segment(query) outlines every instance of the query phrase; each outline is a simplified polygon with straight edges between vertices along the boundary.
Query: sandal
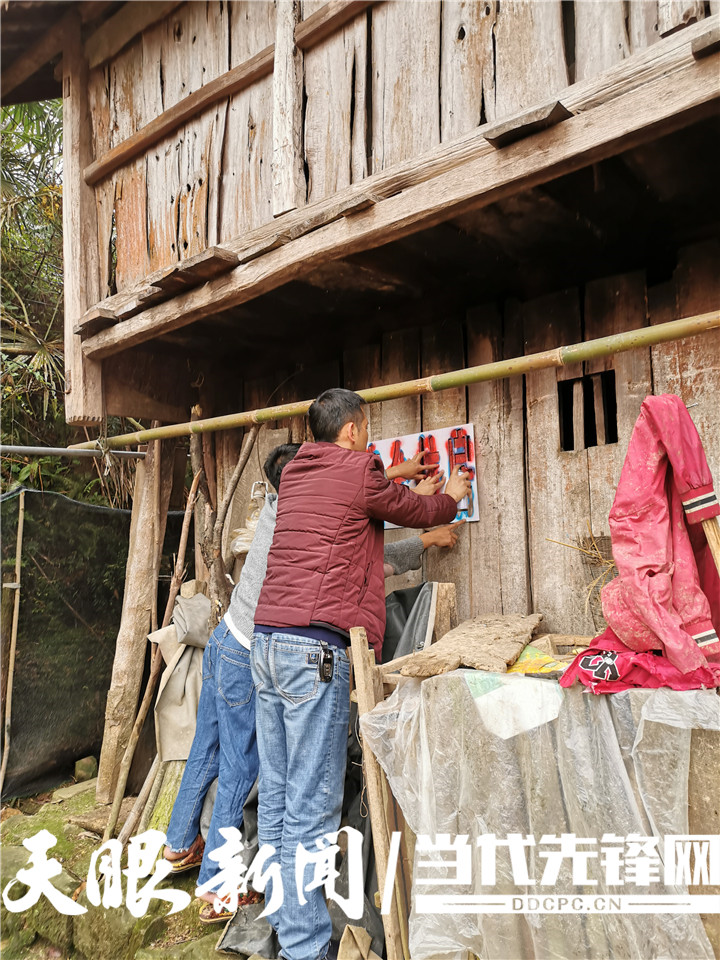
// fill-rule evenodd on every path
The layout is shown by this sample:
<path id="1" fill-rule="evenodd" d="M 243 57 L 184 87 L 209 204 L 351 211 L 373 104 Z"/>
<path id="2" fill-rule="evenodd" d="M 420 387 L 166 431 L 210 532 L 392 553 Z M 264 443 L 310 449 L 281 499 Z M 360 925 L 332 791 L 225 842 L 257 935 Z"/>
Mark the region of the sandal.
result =
<path id="1" fill-rule="evenodd" d="M 220 912 L 216 911 L 212 903 L 206 903 L 201 909 L 198 916 L 199 921 L 204 924 L 226 923 L 235 915 L 235 911 L 230 910 L 225 904 L 229 902 L 229 898 L 221 901 L 222 906 Z"/>
<path id="2" fill-rule="evenodd" d="M 200 922 L 206 924 L 211 924 L 225 922 L 234 916 L 236 911 L 232 911 L 224 904 L 230 904 L 229 896 L 221 900 L 223 906 L 220 912 L 215 910 L 213 903 L 208 903 L 200 910 L 199 917 Z M 238 898 L 238 909 L 250 905 L 260 903 L 263 899 L 263 895 L 251 889 L 247 894 L 243 895 Z"/>
<path id="3" fill-rule="evenodd" d="M 171 864 L 171 872 L 175 874 L 185 872 L 195 868 L 201 864 L 203 857 L 205 842 L 200 834 L 180 859 L 172 860 L 166 857 Z"/>

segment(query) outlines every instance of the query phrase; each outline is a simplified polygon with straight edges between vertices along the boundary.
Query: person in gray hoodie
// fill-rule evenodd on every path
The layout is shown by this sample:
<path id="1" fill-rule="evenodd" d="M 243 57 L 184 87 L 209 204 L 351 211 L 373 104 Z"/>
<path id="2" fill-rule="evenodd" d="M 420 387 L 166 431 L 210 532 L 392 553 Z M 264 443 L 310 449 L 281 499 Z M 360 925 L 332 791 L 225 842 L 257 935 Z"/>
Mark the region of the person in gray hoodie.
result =
<path id="1" fill-rule="evenodd" d="M 197 887 L 209 884 L 219 867 L 208 855 L 224 844 L 219 828 L 242 825 L 243 807 L 259 771 L 255 726 L 255 694 L 250 667 L 249 653 L 257 603 L 265 576 L 269 551 L 274 535 L 282 471 L 300 449 L 300 444 L 282 444 L 272 450 L 264 464 L 265 476 L 278 493 L 268 493 L 240 576 L 233 590 L 227 612 L 210 637 L 203 656 L 202 671 L 203 682 L 198 709 L 195 735 L 168 827 L 164 858 L 172 863 L 174 874 L 200 866 Z M 458 537 L 457 525 L 438 528 L 385 546 L 385 576 L 419 568 L 423 551 L 431 545 L 453 547 Z M 228 909 L 214 910 L 216 894 L 212 889 L 199 895 L 209 904 L 201 909 L 200 920 L 206 923 L 225 922 L 233 913 Z M 200 833 L 200 822 L 205 796 L 216 777 L 218 786 L 206 843 Z M 388 470 L 389 478 L 419 479 L 423 472 L 419 457 Z M 443 476 L 423 479 L 417 492 L 431 496 L 442 484 Z M 255 902 L 260 897 L 250 891 L 239 903 Z"/>

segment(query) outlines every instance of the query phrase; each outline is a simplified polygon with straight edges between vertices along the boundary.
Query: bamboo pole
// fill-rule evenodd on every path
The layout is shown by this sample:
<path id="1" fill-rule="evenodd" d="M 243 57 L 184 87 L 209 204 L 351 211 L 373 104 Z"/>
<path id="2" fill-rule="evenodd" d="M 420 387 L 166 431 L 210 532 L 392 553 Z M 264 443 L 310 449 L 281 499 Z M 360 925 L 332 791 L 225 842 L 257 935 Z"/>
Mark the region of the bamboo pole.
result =
<path id="1" fill-rule="evenodd" d="M 536 370 L 563 366 L 655 344 L 677 340 L 720 328 L 720 309 L 705 314 L 658 324 L 525 356 L 476 366 L 418 379 L 356 391 L 369 404 L 402 397 L 429 393 L 460 386 L 517 376 Z M 305 415 L 313 400 L 307 400 L 151 429 L 134 432 L 106 439 L 105 448 L 112 449 L 130 444 L 248 426 L 253 424 Z M 69 449 L 93 449 L 96 445 L 93 440 L 73 446 Z"/>
<path id="2" fill-rule="evenodd" d="M 19 493 L 18 525 L 17 529 L 15 567 L 15 576 L 13 584 L 2 584 L 3 589 L 15 589 L 14 598 L 8 668 L 6 702 L 6 709 L 4 723 L 4 739 L 2 763 L 0 769 L 0 795 L 1 797 L 8 762 L 10 745 L 10 729 L 12 705 L 12 697 L 20 603 L 21 565 L 25 509 L 25 490 Z"/>

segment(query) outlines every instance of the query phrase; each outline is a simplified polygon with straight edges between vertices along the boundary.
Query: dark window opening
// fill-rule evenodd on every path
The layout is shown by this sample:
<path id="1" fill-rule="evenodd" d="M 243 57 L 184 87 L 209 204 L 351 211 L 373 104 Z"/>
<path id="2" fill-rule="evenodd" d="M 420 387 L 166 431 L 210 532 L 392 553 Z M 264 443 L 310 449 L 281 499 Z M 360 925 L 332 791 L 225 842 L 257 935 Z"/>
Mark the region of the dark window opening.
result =
<path id="1" fill-rule="evenodd" d="M 614 369 L 558 382 L 558 407 L 561 451 L 574 451 L 618 442 L 616 383 Z"/>

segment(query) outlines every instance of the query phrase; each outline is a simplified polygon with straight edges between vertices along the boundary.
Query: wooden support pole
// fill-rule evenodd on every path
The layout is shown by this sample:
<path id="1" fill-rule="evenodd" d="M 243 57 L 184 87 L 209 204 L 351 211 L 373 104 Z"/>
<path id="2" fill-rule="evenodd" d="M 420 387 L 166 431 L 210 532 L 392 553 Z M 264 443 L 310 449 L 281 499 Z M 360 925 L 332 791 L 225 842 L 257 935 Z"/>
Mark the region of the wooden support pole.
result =
<path id="1" fill-rule="evenodd" d="M 150 674 L 145 691 L 120 767 L 110 814 L 103 838 L 104 842 L 112 837 L 118 819 L 128 777 L 135 751 L 145 720 L 153 701 L 156 687 L 164 666 L 164 662 L 161 650 L 157 646 L 153 655 Z M 167 627 L 171 622 L 174 606 L 183 578 L 187 545 L 200 476 L 199 472 L 194 477 L 186 506 L 173 576 L 171 582 L 162 627 Z M 143 802 L 147 800 L 152 784 L 147 785 L 147 790 Z M 159 515 L 159 503 L 156 502 L 156 520 Z M 156 757 L 154 767 L 156 773 L 158 766 L 158 758 Z M 159 471 L 156 485 L 159 489 Z M 141 809 L 135 822 L 140 819 Z M 155 567 L 157 571 L 158 563 L 156 559 Z"/>
<path id="2" fill-rule="evenodd" d="M 302 137 L 302 96 L 303 56 L 295 41 L 295 30 L 300 20 L 300 0 L 276 0 L 276 36 L 273 75 L 273 147 L 272 170 L 272 214 L 276 217 L 305 205 L 306 187 L 303 164 Z"/>
<path id="3" fill-rule="evenodd" d="M 25 509 L 25 490 L 19 493 L 18 522 L 16 540 L 16 548 L 14 578 L 13 584 L 3 584 L 2 589 L 14 589 L 12 621 L 10 646 L 7 669 L 7 684 L 5 705 L 4 734 L 2 763 L 0 767 L 0 796 L 2 792 L 9 756 L 13 684 L 20 605 L 20 593 L 22 562 L 22 551 Z"/>
<path id="4" fill-rule="evenodd" d="M 388 826 L 384 813 L 384 783 L 387 787 L 384 774 L 372 751 L 362 742 L 363 767 L 376 862 L 376 870 L 379 893 L 385 889 L 390 845 Z M 359 717 L 371 711 L 383 697 L 381 680 L 375 674 L 375 656 L 369 647 L 365 628 L 351 628 L 351 643 L 354 679 Z M 382 916 L 385 933 L 387 960 L 403 960 L 404 954 L 397 891 L 395 887 L 390 911 Z"/>
<path id="5" fill-rule="evenodd" d="M 89 424 L 101 423 L 103 418 L 102 367 L 100 362 L 83 357 L 80 339 L 74 333 L 75 327 L 91 305 L 97 303 L 101 296 L 97 218 L 95 192 L 83 181 L 83 169 L 92 157 L 92 131 L 88 95 L 88 67 L 82 49 L 80 15 L 75 11 L 63 19 L 63 60 L 63 225 L 64 291 L 65 416 L 68 423 Z"/>
<path id="6" fill-rule="evenodd" d="M 701 522 L 707 539 L 710 551 L 719 574 L 720 574 L 720 521 L 717 516 Z"/>
<path id="7" fill-rule="evenodd" d="M 706 314 L 658 324 L 521 357 L 479 365 L 419 379 L 357 390 L 367 403 L 375 403 L 406 396 L 420 395 L 446 389 L 522 375 L 529 372 L 600 358 L 658 343 L 674 341 L 720 328 L 720 309 Z M 155 430 L 144 430 L 108 438 L 105 446 L 112 449 L 159 438 L 179 437 L 284 419 L 305 414 L 313 400 L 308 400 L 162 427 Z M 72 446 L 68 449 L 93 449 L 96 445 L 93 440 Z"/>
<path id="8" fill-rule="evenodd" d="M 160 472 L 160 492 L 159 541 L 163 540 L 172 480 L 173 458 L 164 446 L 161 456 L 159 443 L 152 443 L 144 460 L 139 461 L 137 466 L 122 611 L 110 686 L 107 699 L 104 732 L 99 766 L 96 796 L 99 803 L 111 803 L 119 774 L 122 757 L 130 737 L 138 701 L 145 661 L 146 640 L 151 624 L 151 611 L 154 599 L 155 543 L 154 531 L 156 506 L 154 496 L 155 473 Z"/>

